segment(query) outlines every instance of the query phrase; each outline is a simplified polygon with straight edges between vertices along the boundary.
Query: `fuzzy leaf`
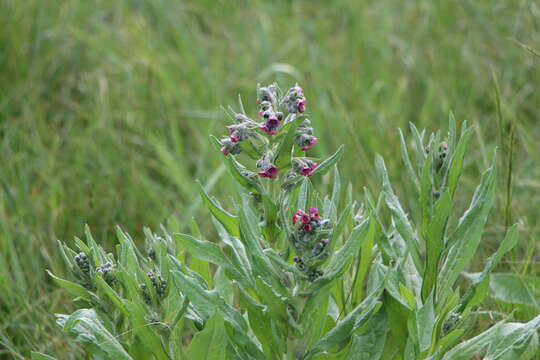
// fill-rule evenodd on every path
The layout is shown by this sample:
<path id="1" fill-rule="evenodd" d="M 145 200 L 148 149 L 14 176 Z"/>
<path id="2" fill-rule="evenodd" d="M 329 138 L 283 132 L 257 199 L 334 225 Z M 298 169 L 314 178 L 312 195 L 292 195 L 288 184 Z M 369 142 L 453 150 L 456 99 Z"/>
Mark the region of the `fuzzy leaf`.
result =
<path id="1" fill-rule="evenodd" d="M 199 183 L 199 189 L 200 195 L 202 199 L 205 204 L 209 209 L 213 215 L 225 228 L 232 236 L 238 237 L 239 233 L 238 218 L 232 215 L 220 207 L 215 201 L 210 198 L 204 189 L 201 183 Z"/>
<path id="2" fill-rule="evenodd" d="M 131 357 L 111 333 L 106 329 L 98 315 L 93 309 L 79 309 L 69 316 L 65 315 L 57 314 L 57 323 L 62 326 L 64 331 L 74 337 L 76 341 L 86 346 L 96 358 L 106 360 L 131 360 Z"/>
<path id="3" fill-rule="evenodd" d="M 338 162 L 341 157 L 343 153 L 344 147 L 344 145 L 341 145 L 337 151 L 332 155 L 319 164 L 312 173 L 314 175 L 318 175 L 318 174 L 322 175 L 328 171 Z"/>
<path id="4" fill-rule="evenodd" d="M 195 334 L 186 352 L 187 359 L 223 360 L 226 359 L 227 336 L 223 319 L 218 310 L 215 314 L 208 319 L 203 330 Z"/>

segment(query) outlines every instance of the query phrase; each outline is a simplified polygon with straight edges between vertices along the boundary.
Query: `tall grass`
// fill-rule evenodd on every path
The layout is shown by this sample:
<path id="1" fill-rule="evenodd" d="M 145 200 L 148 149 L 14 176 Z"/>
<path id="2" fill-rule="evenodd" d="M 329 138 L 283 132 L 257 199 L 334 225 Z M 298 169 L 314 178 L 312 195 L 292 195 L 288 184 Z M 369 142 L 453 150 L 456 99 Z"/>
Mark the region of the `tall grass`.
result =
<path id="1" fill-rule="evenodd" d="M 137 237 L 143 228 L 174 220 L 182 229 L 199 210 L 192 179 L 209 179 L 218 195 L 233 184 L 222 176 L 217 155 L 211 152 L 207 137 L 222 115 L 218 104 L 234 103 L 238 93 L 252 93 L 252 79 L 290 83 L 300 80 L 317 106 L 312 116 L 324 141 L 317 151 L 325 156 L 345 139 L 344 181 L 351 180 L 358 195 L 364 185 L 373 188 L 374 154 L 381 153 L 386 159 L 390 174 L 406 173 L 401 164 L 397 127 L 408 129 L 407 122 L 431 129 L 443 127 L 451 110 L 459 121 L 467 118 L 476 128 L 477 141 L 466 167 L 465 187 L 471 189 L 495 145 L 508 162 L 508 140 L 514 137 L 512 172 L 500 177 L 496 224 L 511 210 L 513 220 L 521 219 L 526 239 L 514 251 L 513 260 L 503 266 L 526 275 L 538 275 L 539 196 L 540 160 L 538 156 L 540 67 L 538 58 L 508 40 L 513 39 L 537 48 L 540 41 L 540 8 L 532 0 L 435 2 L 427 0 L 362 2 L 350 0 L 324 1 L 175 1 L 171 0 L 77 1 L 1 0 L 0 9 L 0 294 L 0 356 L 23 357 L 32 349 L 57 353 L 63 349 L 65 340 L 51 337 L 52 318 L 45 314 L 62 310 L 70 304 L 50 285 L 42 269 L 63 270 L 54 240 L 67 240 L 81 233 L 86 222 L 103 242 L 112 237 L 113 225 L 120 224 Z M 492 226 L 487 228 L 492 237 L 483 247 L 490 251 L 501 238 L 505 229 Z M 399 180 L 395 187 L 406 203 L 412 189 Z M 506 201 L 508 177 L 513 177 L 512 197 Z M 492 72 L 498 80 L 500 95 L 497 99 Z"/>

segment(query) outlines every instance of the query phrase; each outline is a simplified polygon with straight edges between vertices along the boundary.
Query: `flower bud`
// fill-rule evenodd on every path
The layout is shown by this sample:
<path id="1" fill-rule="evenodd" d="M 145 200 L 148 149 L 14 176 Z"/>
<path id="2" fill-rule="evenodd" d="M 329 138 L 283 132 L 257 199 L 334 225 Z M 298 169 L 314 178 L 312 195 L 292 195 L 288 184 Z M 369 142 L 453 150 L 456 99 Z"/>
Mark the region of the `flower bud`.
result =
<path id="1" fill-rule="evenodd" d="M 74 259 L 76 263 L 81 270 L 84 274 L 89 274 L 90 270 L 90 265 L 87 256 L 84 252 L 80 252 L 79 254 L 75 255 Z"/>
<path id="2" fill-rule="evenodd" d="M 225 138 L 225 139 L 220 140 L 221 146 L 221 152 L 226 156 L 230 154 L 235 155 L 241 152 L 242 150 L 238 143 L 233 141 L 229 138 Z"/>

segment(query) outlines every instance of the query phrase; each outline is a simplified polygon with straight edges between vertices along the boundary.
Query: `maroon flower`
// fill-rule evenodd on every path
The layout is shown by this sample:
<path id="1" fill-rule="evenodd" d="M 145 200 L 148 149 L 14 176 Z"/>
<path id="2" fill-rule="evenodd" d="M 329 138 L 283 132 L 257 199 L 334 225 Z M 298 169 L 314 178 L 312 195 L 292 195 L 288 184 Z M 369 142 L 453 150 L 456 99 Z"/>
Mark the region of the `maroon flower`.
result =
<path id="1" fill-rule="evenodd" d="M 307 214 L 302 214 L 301 218 L 302 222 L 303 223 L 305 224 L 309 223 L 311 219 L 309 215 Z"/>
<path id="2" fill-rule="evenodd" d="M 301 150 L 305 151 L 309 149 L 315 145 L 318 141 L 318 138 L 314 137 L 311 137 L 306 145 L 303 145 L 301 148 Z"/>
<path id="3" fill-rule="evenodd" d="M 306 165 L 301 169 L 300 173 L 305 176 L 309 177 L 313 175 L 312 173 L 316 168 L 318 165 L 319 164 L 314 162 L 309 166 L 310 165 Z"/>
<path id="4" fill-rule="evenodd" d="M 265 122 L 265 124 L 260 127 L 260 129 L 271 135 L 273 135 L 277 133 L 277 129 L 278 129 L 281 123 L 276 117 L 272 117 Z"/>
<path id="5" fill-rule="evenodd" d="M 240 140 L 241 139 L 237 136 L 233 134 L 230 135 L 230 140 L 235 143 L 239 142 Z"/>
<path id="6" fill-rule="evenodd" d="M 293 223 L 296 223 L 301 216 L 303 215 L 303 211 L 299 209 L 293 216 L 292 219 Z"/>
<path id="7" fill-rule="evenodd" d="M 274 165 L 270 165 L 269 167 L 264 170 L 258 172 L 258 175 L 264 178 L 274 178 L 276 177 L 278 172 L 279 172 L 279 168 Z"/>
<path id="8" fill-rule="evenodd" d="M 303 230 L 306 232 L 310 232 L 312 231 L 312 227 L 311 224 L 308 223 L 303 225 Z"/>
<path id="9" fill-rule="evenodd" d="M 306 100 L 304 97 L 296 102 L 296 107 L 299 113 L 304 113 L 305 111 L 305 106 Z"/>

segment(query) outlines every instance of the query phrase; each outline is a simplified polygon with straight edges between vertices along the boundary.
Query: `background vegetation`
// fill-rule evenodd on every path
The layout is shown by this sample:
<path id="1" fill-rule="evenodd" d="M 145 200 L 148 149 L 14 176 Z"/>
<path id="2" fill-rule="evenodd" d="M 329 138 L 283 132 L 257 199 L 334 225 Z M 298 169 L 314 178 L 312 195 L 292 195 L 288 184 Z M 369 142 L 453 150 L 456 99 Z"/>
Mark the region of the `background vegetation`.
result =
<path id="1" fill-rule="evenodd" d="M 223 173 L 218 154 L 209 145 L 208 134 L 221 132 L 221 104 L 232 104 L 241 93 L 252 113 L 255 108 L 253 82 L 301 83 L 306 90 L 309 112 L 323 140 L 313 151 L 326 156 L 343 141 L 347 148 L 341 166 L 343 176 L 353 184 L 356 195 L 361 198 L 363 186 L 379 188 L 374 168 L 375 153 L 384 155 L 390 174 L 405 174 L 401 160 L 398 127 L 408 131 L 408 121 L 430 130 L 445 129 L 450 110 L 460 124 L 466 118 L 477 131 L 462 183 L 471 191 L 482 169 L 487 167 L 493 148 L 499 147 L 500 172 L 497 201 L 482 248 L 489 252 L 502 237 L 507 219 L 521 220 L 521 241 L 500 268 L 527 276 L 539 276 L 540 195 L 539 116 L 540 59 L 512 40 L 540 49 L 540 5 L 530 0 L 391 1 L 284 1 L 168 0 L 78 1 L 0 0 L 0 358 L 24 358 L 33 349 L 61 356 L 68 350 L 66 340 L 54 323 L 53 312 L 63 312 L 72 305 L 46 275 L 45 267 L 62 274 L 56 239 L 69 240 L 90 225 L 96 238 L 108 247 L 117 223 L 138 239 L 144 225 L 153 228 L 173 220 L 183 230 L 193 215 L 205 213 L 193 188 L 196 177 L 213 185 L 213 194 L 225 193 L 232 183 Z M 398 177 L 394 181 L 403 200 L 411 190 Z M 539 311 L 535 308 L 518 314 L 526 320 Z"/>

